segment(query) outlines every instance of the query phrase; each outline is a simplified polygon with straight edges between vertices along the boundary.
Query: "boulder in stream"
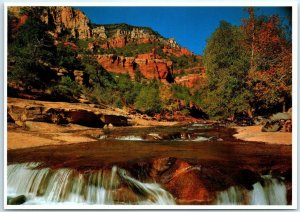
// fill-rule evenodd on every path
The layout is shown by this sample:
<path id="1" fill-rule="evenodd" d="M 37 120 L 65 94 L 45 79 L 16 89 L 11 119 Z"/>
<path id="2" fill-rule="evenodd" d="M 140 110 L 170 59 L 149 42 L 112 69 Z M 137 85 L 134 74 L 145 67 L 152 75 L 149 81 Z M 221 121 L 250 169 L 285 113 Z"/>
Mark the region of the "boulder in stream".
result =
<path id="1" fill-rule="evenodd" d="M 282 127 L 282 125 L 281 125 L 280 121 L 267 121 L 265 125 L 263 126 L 261 131 L 264 132 L 275 132 L 279 131 Z"/>
<path id="2" fill-rule="evenodd" d="M 10 205 L 20 205 L 26 202 L 26 196 L 24 195 L 18 195 L 20 196 L 12 197 L 7 197 L 7 204 Z"/>

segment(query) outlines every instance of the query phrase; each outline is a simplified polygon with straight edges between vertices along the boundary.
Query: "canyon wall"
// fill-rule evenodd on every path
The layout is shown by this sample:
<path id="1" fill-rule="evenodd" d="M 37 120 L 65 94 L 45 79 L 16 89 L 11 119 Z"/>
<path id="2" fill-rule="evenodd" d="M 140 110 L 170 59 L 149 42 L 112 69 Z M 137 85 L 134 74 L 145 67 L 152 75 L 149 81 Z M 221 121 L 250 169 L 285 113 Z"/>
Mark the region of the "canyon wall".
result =
<path id="1" fill-rule="evenodd" d="M 55 43 L 63 42 L 65 46 L 70 46 L 75 51 L 79 51 L 74 41 L 62 40 L 64 37 L 88 41 L 88 45 L 87 50 L 92 52 L 97 61 L 109 72 L 118 73 L 128 73 L 133 80 L 138 70 L 146 79 L 158 79 L 165 83 L 174 83 L 174 72 L 178 71 L 173 69 L 173 62 L 167 57 L 172 56 L 178 57 L 183 56 L 189 57 L 194 55 L 191 51 L 180 46 L 174 38 L 164 38 L 158 33 L 147 27 L 137 27 L 124 24 L 100 25 L 91 24 L 90 20 L 84 13 L 77 9 L 70 7 L 40 7 L 41 12 L 39 13 L 41 21 L 52 26 L 54 29 L 48 32 L 55 37 Z M 153 48 L 147 53 L 142 52 L 128 58 L 124 55 L 101 53 L 97 53 L 98 49 L 114 49 L 123 48 L 129 45 L 139 45 L 141 44 L 155 44 Z M 13 23 L 13 30 L 17 31 L 17 29 L 25 23 L 29 17 L 24 11 L 30 11 L 31 7 L 9 7 L 8 10 L 12 15 L 16 17 Z M 177 76 L 175 82 L 190 88 L 197 84 L 201 77 L 201 73 L 190 72 L 189 69 L 180 71 L 184 72 L 187 71 L 189 75 Z M 164 53 L 165 58 L 155 52 L 158 50 Z"/>

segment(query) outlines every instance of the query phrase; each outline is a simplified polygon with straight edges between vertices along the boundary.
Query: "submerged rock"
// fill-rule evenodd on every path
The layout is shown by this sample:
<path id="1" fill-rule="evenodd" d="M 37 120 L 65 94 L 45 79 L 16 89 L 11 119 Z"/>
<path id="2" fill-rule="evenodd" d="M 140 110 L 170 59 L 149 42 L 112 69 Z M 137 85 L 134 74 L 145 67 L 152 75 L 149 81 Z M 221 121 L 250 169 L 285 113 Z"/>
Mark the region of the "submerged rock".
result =
<path id="1" fill-rule="evenodd" d="M 152 168 L 150 172 L 150 176 L 154 178 L 158 182 L 164 185 L 165 188 L 177 199 L 177 203 L 184 204 L 210 204 L 214 199 L 215 191 L 221 190 L 227 188 L 232 183 L 229 178 L 215 169 L 210 168 L 199 165 L 192 165 L 185 161 L 174 158 L 159 158 L 155 159 L 152 163 Z"/>

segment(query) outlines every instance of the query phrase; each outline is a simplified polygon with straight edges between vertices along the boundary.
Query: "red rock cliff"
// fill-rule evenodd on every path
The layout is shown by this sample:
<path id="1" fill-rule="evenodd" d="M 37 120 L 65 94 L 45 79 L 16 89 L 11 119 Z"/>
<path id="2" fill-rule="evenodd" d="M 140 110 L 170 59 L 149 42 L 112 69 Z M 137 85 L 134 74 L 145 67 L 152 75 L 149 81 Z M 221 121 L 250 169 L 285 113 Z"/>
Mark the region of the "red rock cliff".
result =
<path id="1" fill-rule="evenodd" d="M 41 18 L 45 23 L 53 24 L 57 27 L 56 28 L 55 32 L 58 34 L 62 33 L 65 30 L 69 30 L 72 36 L 77 37 L 75 38 L 83 39 L 90 38 L 91 36 L 91 30 L 89 26 L 89 20 L 87 16 L 79 10 L 74 9 L 70 7 L 47 7 L 49 8 L 45 9 L 44 13 Z"/>
<path id="2" fill-rule="evenodd" d="M 55 26 L 54 35 L 58 35 L 65 31 L 69 31 L 73 37 L 81 39 L 91 38 L 91 29 L 89 26 L 89 21 L 88 17 L 84 13 L 79 10 L 74 9 L 71 7 L 59 7 L 43 7 L 44 9 L 41 16 L 42 21 L 47 24 L 52 24 Z M 21 7 L 8 7 L 8 11 L 15 16 L 18 20 L 18 25 L 24 24 L 26 21 L 25 16 L 21 14 Z"/>
<path id="3" fill-rule="evenodd" d="M 169 82 L 173 82 L 172 71 L 172 61 L 161 59 L 154 59 L 149 56 L 148 58 L 144 56 L 143 58 L 135 57 L 126 57 L 110 54 L 106 55 L 97 55 L 96 58 L 97 60 L 107 71 L 117 73 L 129 74 L 132 79 L 134 79 L 135 73 L 138 69 L 144 77 L 148 79 L 158 79 L 165 83 Z"/>

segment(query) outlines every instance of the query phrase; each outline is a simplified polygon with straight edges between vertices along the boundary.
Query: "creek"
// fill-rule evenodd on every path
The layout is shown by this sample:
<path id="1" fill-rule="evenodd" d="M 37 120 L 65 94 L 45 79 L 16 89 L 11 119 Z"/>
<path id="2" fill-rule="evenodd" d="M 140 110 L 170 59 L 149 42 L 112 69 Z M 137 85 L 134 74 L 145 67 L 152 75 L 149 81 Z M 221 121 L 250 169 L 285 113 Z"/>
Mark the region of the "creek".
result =
<path id="1" fill-rule="evenodd" d="M 126 127 L 107 131 L 105 135 L 100 136 L 98 141 L 58 146 L 46 146 L 8 151 L 7 184 L 7 197 L 14 197 L 25 194 L 27 205 L 46 204 L 136 204 L 152 204 L 165 205 L 172 204 L 253 205 L 284 205 L 291 204 L 291 146 L 285 145 L 268 145 L 261 143 L 239 141 L 232 137 L 233 130 L 216 126 L 195 124 L 187 126 L 149 128 L 134 128 Z"/>

